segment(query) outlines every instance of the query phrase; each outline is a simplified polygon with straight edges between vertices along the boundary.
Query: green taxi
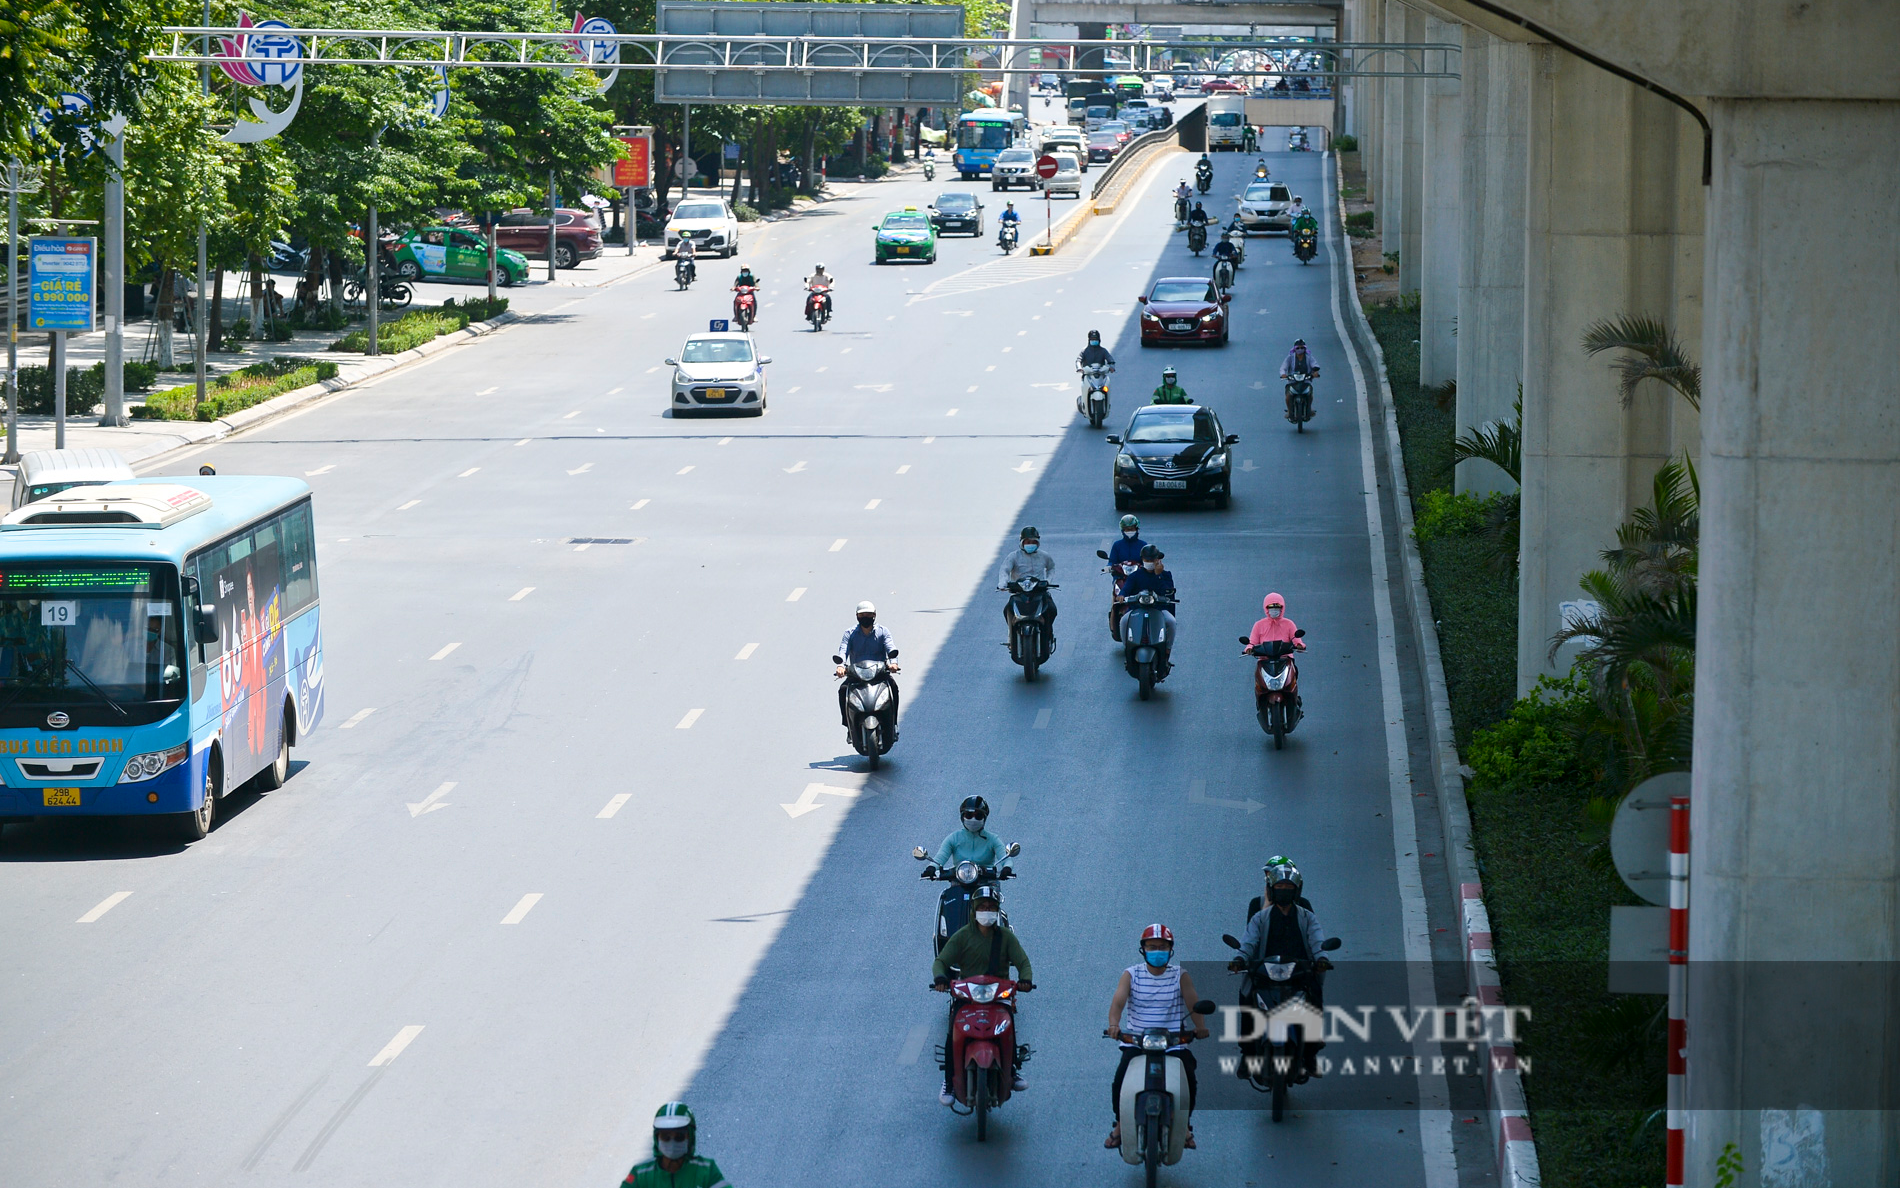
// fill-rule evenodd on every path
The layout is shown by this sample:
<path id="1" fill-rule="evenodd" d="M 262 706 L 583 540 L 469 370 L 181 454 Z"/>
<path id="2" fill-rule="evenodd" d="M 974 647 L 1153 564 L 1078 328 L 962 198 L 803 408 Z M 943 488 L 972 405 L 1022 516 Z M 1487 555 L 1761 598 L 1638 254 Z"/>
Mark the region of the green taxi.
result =
<path id="1" fill-rule="evenodd" d="M 876 227 L 875 262 L 881 265 L 892 259 L 919 259 L 926 263 L 935 263 L 937 253 L 937 234 L 928 216 L 913 206 L 907 206 L 901 211 L 889 213 Z"/>
<path id="2" fill-rule="evenodd" d="M 413 229 L 402 234 L 392 248 L 397 273 L 405 280 L 460 280 L 485 282 L 487 274 L 487 246 L 479 232 L 461 227 L 437 226 Z M 517 284 L 528 278 L 528 259 L 519 252 L 498 247 L 496 253 L 497 283 L 508 286 Z"/>

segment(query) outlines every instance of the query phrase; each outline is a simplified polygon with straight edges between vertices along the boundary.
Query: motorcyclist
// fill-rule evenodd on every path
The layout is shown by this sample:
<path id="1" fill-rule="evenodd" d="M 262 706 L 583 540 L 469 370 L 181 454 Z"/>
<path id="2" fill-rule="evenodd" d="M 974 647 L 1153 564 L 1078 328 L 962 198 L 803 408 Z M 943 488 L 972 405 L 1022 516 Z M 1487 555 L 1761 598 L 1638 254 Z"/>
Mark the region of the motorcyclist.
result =
<path id="1" fill-rule="evenodd" d="M 1199 184 L 1204 182 L 1211 183 L 1213 172 L 1213 167 L 1209 156 L 1205 151 L 1201 156 L 1195 167 L 1196 182 Z"/>
<path id="2" fill-rule="evenodd" d="M 1184 178 L 1178 185 L 1174 193 L 1177 222 L 1184 224 L 1194 191 Z"/>
<path id="3" fill-rule="evenodd" d="M 1120 590 L 1125 576 L 1140 567 L 1141 554 L 1147 543 L 1139 538 L 1139 520 L 1134 514 L 1122 516 L 1120 523 L 1121 536 L 1107 550 L 1107 569 L 1111 578 L 1111 601 L 1108 611 L 1108 620 L 1111 637 L 1119 641 L 1120 610 Z"/>
<path id="4" fill-rule="evenodd" d="M 876 607 L 870 601 L 861 601 L 856 608 L 857 626 L 844 634 L 837 653 L 844 661 L 835 668 L 834 677 L 844 678 L 851 665 L 864 660 L 884 661 L 892 674 L 902 671 L 893 658 L 892 640 L 887 630 L 876 624 Z M 841 683 L 838 694 L 842 724 L 849 728 L 850 722 L 846 700 L 847 688 Z M 891 682 L 891 704 L 888 717 L 892 723 L 897 722 L 898 706 L 898 693 L 895 682 Z"/>
<path id="5" fill-rule="evenodd" d="M 1257 159 L 1257 161 L 1254 173 L 1255 177 L 1261 179 L 1265 179 L 1270 176 L 1268 167 L 1263 156 Z"/>
<path id="6" fill-rule="evenodd" d="M 1152 544 L 1143 546 L 1140 555 L 1141 565 L 1123 581 L 1116 595 L 1117 622 L 1125 600 L 1141 593 L 1152 591 L 1166 600 L 1160 604 L 1167 638 L 1173 638 L 1175 583 L 1171 573 L 1163 567 L 1164 553 Z"/>
<path id="7" fill-rule="evenodd" d="M 1026 576 L 1034 576 L 1046 582 L 1052 578 L 1055 564 L 1052 556 L 1041 549 L 1038 529 L 1033 526 L 1024 526 L 1019 535 L 1019 549 L 1006 560 L 999 575 L 999 586 L 1005 586 Z M 1053 622 L 1058 613 L 1053 598 L 1044 597 L 1046 610 L 1041 620 L 1049 635 L 1051 652 L 1055 645 Z M 1006 622 L 1013 628 L 1015 622 L 1010 604 L 1006 601 L 1004 610 Z"/>
<path id="8" fill-rule="evenodd" d="M 1284 381 L 1297 376 L 1311 379 L 1319 376 L 1320 369 L 1307 347 L 1306 341 L 1302 338 L 1296 340 L 1282 364 L 1279 374 Z M 1293 419 L 1292 395 L 1289 387 L 1286 398 L 1287 419 Z"/>
<path id="9" fill-rule="evenodd" d="M 1292 643 L 1296 651 L 1303 651 L 1306 647 L 1303 640 L 1296 638 L 1297 627 L 1290 618 L 1285 617 L 1285 602 L 1281 595 L 1270 591 L 1263 600 L 1264 617 L 1256 621 L 1251 630 L 1249 640 L 1249 648 L 1271 641 Z"/>
<path id="10" fill-rule="evenodd" d="M 661 1106 L 653 1121 L 653 1158 L 634 1165 L 623 1182 L 624 1188 L 732 1188 L 714 1160 L 696 1155 L 696 1119 L 684 1102 L 674 1101 Z"/>
<path id="11" fill-rule="evenodd" d="M 1154 390 L 1152 404 L 1191 404 L 1192 402 L 1185 391 L 1177 382 L 1177 371 L 1171 366 L 1163 369 L 1161 386 Z"/>
<path id="12" fill-rule="evenodd" d="M 1097 366 L 1105 366 L 1112 370 L 1116 363 L 1111 353 L 1101 345 L 1101 335 L 1099 330 L 1089 330 L 1088 335 L 1088 344 L 1078 356 L 1077 361 L 1078 367 Z"/>
<path id="13" fill-rule="evenodd" d="M 1111 1108 L 1116 1122 L 1103 1146 L 1117 1149 L 1121 1142 L 1119 1115 L 1122 1084 L 1130 1064 L 1142 1053 L 1134 1041 L 1145 1029 L 1162 1028 L 1178 1033 L 1192 1030 L 1196 1038 L 1206 1039 L 1210 1033 L 1205 1020 L 1190 1010 L 1198 998 L 1190 975 L 1173 961 L 1174 937 L 1167 925 L 1156 923 L 1145 928 L 1138 943 L 1143 961 L 1124 970 L 1112 999 L 1108 1019 L 1108 1033 L 1123 1039 L 1120 1058 L 1111 1086 Z M 1196 1144 L 1190 1121 L 1196 1094 L 1196 1060 L 1184 1046 L 1171 1050 L 1180 1059 L 1187 1082 L 1188 1099 L 1184 1104 L 1190 1120 L 1185 1146 L 1192 1149 Z"/>
<path id="14" fill-rule="evenodd" d="M 677 261 L 684 261 L 687 277 L 689 281 L 696 279 L 696 262 L 697 248 L 693 239 L 683 236 L 675 248 L 674 254 Z"/>
<path id="15" fill-rule="evenodd" d="M 734 281 L 733 287 L 735 291 L 742 286 L 747 286 L 757 289 L 760 283 L 753 273 L 748 265 L 742 266 Z"/>
<path id="16" fill-rule="evenodd" d="M 1012 202 L 1006 202 L 1005 210 L 998 216 L 999 228 L 999 243 L 1003 237 L 1003 229 L 1007 227 L 1014 227 L 1021 223 L 1021 215 L 1015 208 Z"/>
<path id="17" fill-rule="evenodd" d="M 1244 126 L 1242 151 L 1253 152 L 1258 150 L 1258 131 L 1255 125 L 1248 124 Z"/>
<path id="18" fill-rule="evenodd" d="M 1292 862 L 1280 859 L 1265 866 L 1268 905 L 1249 920 L 1239 955 L 1230 962 L 1230 969 L 1246 971 L 1270 957 L 1283 962 L 1310 960 L 1315 964 L 1312 974 L 1304 978 L 1300 988 L 1315 1010 L 1323 1010 L 1323 972 L 1333 967 L 1320 948 L 1325 935 L 1311 909 L 1302 905 L 1303 875 Z M 1316 1073 L 1315 1056 L 1324 1043 L 1307 1041 L 1295 1083 L 1303 1082 Z"/>
<path id="19" fill-rule="evenodd" d="M 1317 230 L 1318 225 L 1316 216 L 1312 210 L 1304 205 L 1301 197 L 1296 195 L 1287 209 L 1289 220 L 1289 233 L 1294 234 L 1303 229 Z"/>
<path id="20" fill-rule="evenodd" d="M 835 287 L 835 279 L 827 272 L 824 264 L 820 262 L 815 265 L 813 273 L 804 279 L 805 288 L 808 292 L 818 292 L 824 309 L 828 314 L 832 309 L 832 291 Z"/>
<path id="21" fill-rule="evenodd" d="M 948 834 L 934 856 L 931 866 L 938 869 L 952 869 L 961 862 L 968 861 L 980 866 L 997 868 L 999 872 L 1011 869 L 1012 865 L 1006 854 L 1006 847 L 985 827 L 991 810 L 985 799 L 977 794 L 964 798 L 960 806 L 961 826 Z M 931 876 L 933 871 L 926 867 L 925 876 Z"/>
<path id="22" fill-rule="evenodd" d="M 1008 978 L 1010 966 L 1015 966 L 1018 991 L 1034 990 L 1032 966 L 1015 932 L 1001 922 L 1002 893 L 992 884 L 980 886 L 972 896 L 972 919 L 946 941 L 933 964 L 933 991 L 949 992 L 953 973 L 959 977 L 989 976 Z M 951 1037 L 946 1036 L 944 1074 L 939 1100 L 946 1107 L 955 1104 L 947 1058 L 952 1046 Z M 1027 1087 L 1018 1063 L 1013 1061 L 1013 1092 L 1023 1092 Z M 956 1008 L 953 999 L 948 1022 L 954 1024 Z M 1016 1035 L 1020 1037 L 1020 1006 L 1017 1017 Z"/>
<path id="23" fill-rule="evenodd" d="M 1204 209 L 1201 202 L 1195 201 L 1187 217 L 1187 222 L 1190 227 L 1197 226 L 1205 228 L 1210 221 L 1210 217 Z"/>
<path id="24" fill-rule="evenodd" d="M 1211 255 L 1215 262 L 1227 260 L 1233 267 L 1238 268 L 1240 251 L 1224 234 L 1214 244 Z"/>

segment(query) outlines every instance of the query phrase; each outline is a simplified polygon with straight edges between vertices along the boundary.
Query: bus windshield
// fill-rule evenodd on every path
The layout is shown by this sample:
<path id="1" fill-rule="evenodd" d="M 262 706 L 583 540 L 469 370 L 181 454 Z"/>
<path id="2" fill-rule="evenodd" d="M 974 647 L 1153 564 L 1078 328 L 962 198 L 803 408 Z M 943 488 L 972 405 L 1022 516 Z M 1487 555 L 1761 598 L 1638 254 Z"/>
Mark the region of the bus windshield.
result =
<path id="1" fill-rule="evenodd" d="M 958 131 L 958 144 L 960 148 L 996 150 L 1008 148 L 1012 141 L 1012 125 L 1006 121 L 972 121 L 960 124 Z"/>
<path id="2" fill-rule="evenodd" d="M 98 561 L 61 564 L 11 564 L 0 569 L 0 706 L 43 705 L 84 700 L 121 705 L 182 699 L 185 691 L 185 660 L 175 574 L 170 568 Z"/>

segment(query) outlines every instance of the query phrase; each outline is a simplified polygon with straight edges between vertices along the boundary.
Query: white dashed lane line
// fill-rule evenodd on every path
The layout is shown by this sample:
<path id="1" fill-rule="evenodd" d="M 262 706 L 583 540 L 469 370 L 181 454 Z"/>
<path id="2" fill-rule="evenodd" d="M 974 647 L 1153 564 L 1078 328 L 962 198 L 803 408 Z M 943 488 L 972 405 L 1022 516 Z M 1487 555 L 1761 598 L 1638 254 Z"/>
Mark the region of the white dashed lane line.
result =
<path id="1" fill-rule="evenodd" d="M 519 924 L 533 908 L 543 897 L 543 893 L 529 893 L 524 895 L 502 919 L 500 923 L 504 925 L 510 925 Z"/>
<path id="2" fill-rule="evenodd" d="M 446 645 L 430 657 L 430 661 L 438 661 L 444 659 L 461 646 L 461 641 L 456 641 Z"/>
<path id="3" fill-rule="evenodd" d="M 787 602 L 795 602 L 799 600 L 808 589 L 804 587 L 799 587 L 793 589 L 786 599 Z"/>
<path id="4" fill-rule="evenodd" d="M 909 464 L 905 464 L 898 467 L 895 473 L 899 475 L 902 475 L 908 472 L 911 468 Z"/>
<path id="5" fill-rule="evenodd" d="M 422 502 L 419 498 L 407 502 L 396 509 L 400 511 L 406 511 L 418 505 Z"/>
<path id="6" fill-rule="evenodd" d="M 744 645 L 735 656 L 735 660 L 743 661 L 748 660 L 759 646 L 757 642 Z"/>
<path id="7" fill-rule="evenodd" d="M 334 464 L 327 464 L 317 469 L 304 472 L 307 477 L 312 477 L 324 474 L 334 469 Z"/>
<path id="8" fill-rule="evenodd" d="M 458 478 L 465 478 L 471 476 L 479 471 L 481 467 L 472 467 L 457 475 Z"/>
<path id="9" fill-rule="evenodd" d="M 632 504 L 630 510 L 640 510 L 649 504 L 651 500 L 647 498 L 643 498 Z"/>
<path id="10" fill-rule="evenodd" d="M 837 538 L 831 545 L 828 551 L 836 553 L 842 550 L 847 543 L 848 538 Z"/>
<path id="11" fill-rule="evenodd" d="M 509 601 L 521 601 L 534 591 L 535 587 L 523 587 L 521 590 L 510 596 Z"/>
<path id="12" fill-rule="evenodd" d="M 612 797 L 597 815 L 597 819 L 612 819 L 624 805 L 630 801 L 631 793 L 621 793 Z"/>
<path id="13" fill-rule="evenodd" d="M 686 730 L 691 728 L 704 713 L 704 707 L 690 709 L 675 727 L 679 730 Z"/>
<path id="14" fill-rule="evenodd" d="M 864 510 L 874 510 L 881 504 L 881 499 L 871 499 L 866 505 Z"/>
<path id="15" fill-rule="evenodd" d="M 369 1067 L 382 1067 L 394 1061 L 413 1041 L 424 1029 L 424 1025 L 410 1025 L 402 1028 L 383 1049 L 376 1054 L 369 1063 Z"/>
<path id="16" fill-rule="evenodd" d="M 109 896 L 75 921 L 81 924 L 88 924 L 96 922 L 108 912 L 133 894 L 129 891 L 120 891 Z"/>
<path id="17" fill-rule="evenodd" d="M 690 472 L 694 469 L 694 465 L 687 465 L 676 472 L 676 475 L 684 475 Z"/>
<path id="18" fill-rule="evenodd" d="M 352 729 L 376 712 L 374 708 L 368 708 L 359 711 L 340 725 L 339 729 Z"/>

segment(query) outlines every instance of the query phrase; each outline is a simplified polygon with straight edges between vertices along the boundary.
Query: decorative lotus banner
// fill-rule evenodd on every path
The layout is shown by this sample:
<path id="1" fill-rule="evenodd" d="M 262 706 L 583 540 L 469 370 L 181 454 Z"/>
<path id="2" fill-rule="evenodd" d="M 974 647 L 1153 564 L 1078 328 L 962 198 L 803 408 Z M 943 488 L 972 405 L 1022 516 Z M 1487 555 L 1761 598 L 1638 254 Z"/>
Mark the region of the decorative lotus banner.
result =
<path id="1" fill-rule="evenodd" d="M 290 102 L 280 110 L 273 110 L 263 98 L 249 97 L 248 103 L 255 120 L 240 117 L 222 139 L 234 143 L 258 143 L 276 137 L 290 125 L 300 107 L 303 95 L 304 48 L 299 39 L 277 31 L 290 29 L 288 24 L 274 20 L 254 22 L 248 13 L 240 13 L 239 27 L 247 31 L 236 38 L 220 38 L 219 68 L 239 85 L 265 88 L 276 87 L 291 92 Z"/>

